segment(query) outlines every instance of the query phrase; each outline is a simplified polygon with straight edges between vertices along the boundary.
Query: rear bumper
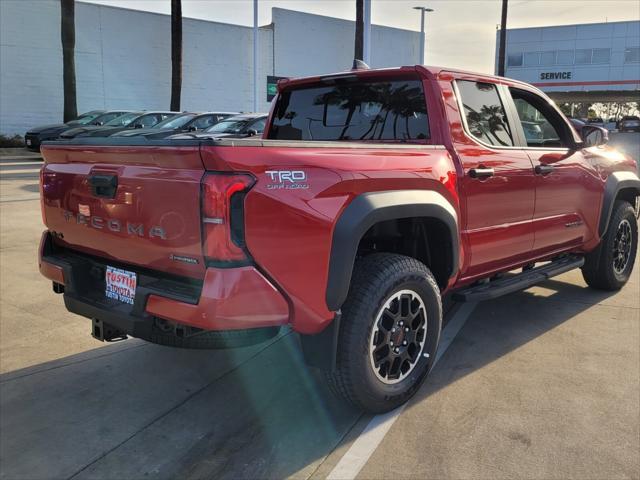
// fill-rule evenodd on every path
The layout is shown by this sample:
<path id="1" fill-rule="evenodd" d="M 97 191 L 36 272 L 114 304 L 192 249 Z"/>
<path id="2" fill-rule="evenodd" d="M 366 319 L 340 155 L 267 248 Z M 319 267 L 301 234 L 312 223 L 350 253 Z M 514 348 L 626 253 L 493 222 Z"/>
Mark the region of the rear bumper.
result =
<path id="1" fill-rule="evenodd" d="M 149 339 L 155 319 L 162 319 L 208 331 L 242 330 L 285 325 L 289 322 L 289 307 L 283 295 L 255 268 L 250 266 L 224 269 L 208 268 L 203 281 L 167 276 L 160 273 L 112 262 L 56 247 L 49 232 L 45 231 L 42 236 L 39 254 L 39 266 L 41 274 L 58 285 L 57 291 L 64 290 L 65 305 L 69 311 L 90 318 L 101 320 L 135 337 Z M 138 280 L 134 305 L 128 305 L 105 297 L 104 274 L 107 264 L 136 272 Z"/>

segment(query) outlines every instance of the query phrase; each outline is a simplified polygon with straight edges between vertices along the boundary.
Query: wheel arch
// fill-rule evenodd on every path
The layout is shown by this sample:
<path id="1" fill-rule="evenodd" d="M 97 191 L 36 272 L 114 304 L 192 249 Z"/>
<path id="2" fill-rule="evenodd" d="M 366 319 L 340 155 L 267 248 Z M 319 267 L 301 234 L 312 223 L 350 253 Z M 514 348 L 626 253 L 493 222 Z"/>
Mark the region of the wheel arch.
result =
<path id="1" fill-rule="evenodd" d="M 608 228 L 613 209 L 616 201 L 620 199 L 628 200 L 637 209 L 635 203 L 635 199 L 640 196 L 640 180 L 635 172 L 625 171 L 620 172 L 614 172 L 610 174 L 606 181 L 604 191 L 603 200 L 598 229 L 600 237 L 604 236 Z"/>
<path id="2" fill-rule="evenodd" d="M 348 293 L 356 257 L 360 243 L 364 236 L 374 225 L 391 220 L 409 219 L 414 218 L 435 220 L 443 224 L 447 232 L 450 243 L 451 253 L 447 268 L 447 279 L 457 274 L 459 258 L 459 238 L 457 213 L 452 204 L 440 193 L 430 190 L 403 190 L 399 191 L 390 191 L 372 192 L 359 195 L 343 210 L 336 223 L 332 238 L 326 294 L 326 302 L 329 309 L 337 312 L 344 302 Z"/>

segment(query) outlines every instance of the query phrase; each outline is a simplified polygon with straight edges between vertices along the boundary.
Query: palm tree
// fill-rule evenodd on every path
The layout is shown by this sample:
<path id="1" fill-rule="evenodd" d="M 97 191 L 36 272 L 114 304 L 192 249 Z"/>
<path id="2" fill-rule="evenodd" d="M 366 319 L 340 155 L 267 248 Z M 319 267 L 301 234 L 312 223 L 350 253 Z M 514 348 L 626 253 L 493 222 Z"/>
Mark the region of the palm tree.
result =
<path id="1" fill-rule="evenodd" d="M 364 0 L 356 0 L 356 11 L 355 34 L 355 41 L 354 58 L 357 59 L 363 60 L 364 44 L 364 40 L 363 36 L 364 30 Z"/>
<path id="2" fill-rule="evenodd" d="M 182 78 L 182 19 L 181 0 L 171 0 L 171 50 L 172 72 L 171 95 L 170 110 L 175 111 L 180 111 Z"/>
<path id="3" fill-rule="evenodd" d="M 61 37 L 63 56 L 63 99 L 64 104 L 63 119 L 65 123 L 77 117 L 76 85 L 74 52 L 75 48 L 75 5 L 74 0 L 61 0 Z"/>

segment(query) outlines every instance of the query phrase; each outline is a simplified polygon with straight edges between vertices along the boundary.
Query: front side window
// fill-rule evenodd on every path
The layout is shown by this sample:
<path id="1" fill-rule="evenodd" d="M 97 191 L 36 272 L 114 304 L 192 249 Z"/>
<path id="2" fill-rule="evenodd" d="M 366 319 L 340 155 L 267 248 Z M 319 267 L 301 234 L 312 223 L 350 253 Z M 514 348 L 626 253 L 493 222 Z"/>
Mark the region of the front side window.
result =
<path id="1" fill-rule="evenodd" d="M 563 125 L 564 123 L 560 116 L 544 99 L 529 92 L 515 89 L 510 89 L 528 147 L 549 148 L 567 147 Z"/>
<path id="2" fill-rule="evenodd" d="M 255 130 L 259 133 L 263 132 L 266 125 L 266 119 L 263 118 L 253 123 L 250 128 Z"/>
<path id="3" fill-rule="evenodd" d="M 504 108 L 500 98 L 495 84 L 469 81 L 457 81 L 457 87 L 460 94 L 469 133 L 482 142 L 497 146 L 514 146 L 513 139 Z"/>
<path id="4" fill-rule="evenodd" d="M 286 140 L 349 141 L 383 141 L 416 142 L 424 143 L 429 137 L 429 129 L 425 98 L 422 83 L 418 80 L 373 81 L 341 82 L 336 85 L 302 88 L 286 91 L 279 95 L 274 112 L 268 138 Z"/>

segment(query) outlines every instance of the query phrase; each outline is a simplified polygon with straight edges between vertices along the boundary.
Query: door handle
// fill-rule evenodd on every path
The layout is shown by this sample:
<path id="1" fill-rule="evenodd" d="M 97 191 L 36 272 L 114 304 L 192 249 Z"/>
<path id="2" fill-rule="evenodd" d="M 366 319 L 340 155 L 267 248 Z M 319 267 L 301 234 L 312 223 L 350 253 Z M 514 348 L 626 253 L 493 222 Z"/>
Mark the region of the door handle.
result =
<path id="1" fill-rule="evenodd" d="M 475 179 L 479 179 L 486 178 L 494 176 L 494 169 L 492 168 L 483 168 L 482 167 L 478 168 L 470 169 L 468 173 L 471 178 Z"/>
<path id="2" fill-rule="evenodd" d="M 535 173 L 539 175 L 547 175 L 553 172 L 554 168 L 554 166 L 550 165 L 540 164 L 535 167 Z"/>

